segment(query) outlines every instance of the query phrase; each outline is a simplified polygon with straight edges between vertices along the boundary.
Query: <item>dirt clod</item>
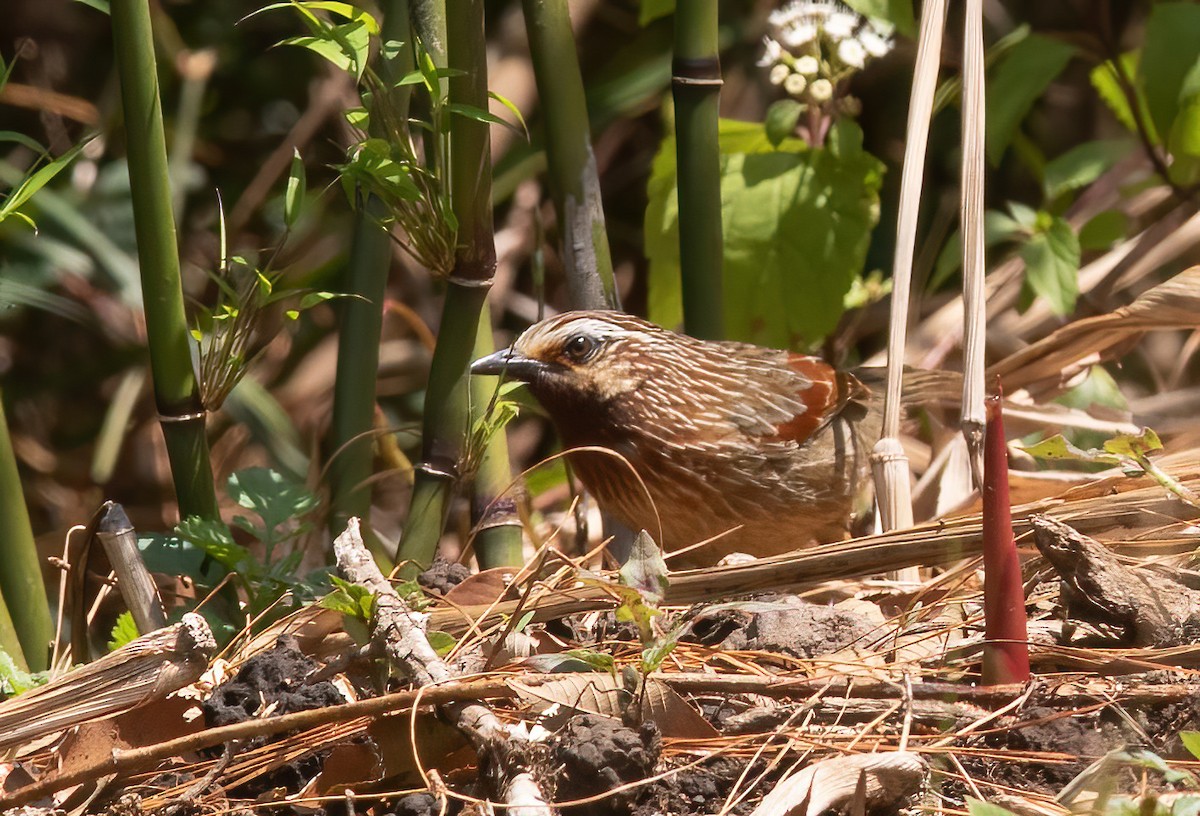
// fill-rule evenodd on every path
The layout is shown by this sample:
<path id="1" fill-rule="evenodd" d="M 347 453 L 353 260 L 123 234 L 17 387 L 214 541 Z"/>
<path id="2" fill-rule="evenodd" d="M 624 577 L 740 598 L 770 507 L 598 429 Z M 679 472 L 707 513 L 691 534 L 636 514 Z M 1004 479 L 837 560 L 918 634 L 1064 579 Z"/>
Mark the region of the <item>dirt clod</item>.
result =
<path id="1" fill-rule="evenodd" d="M 340 704 L 345 700 L 330 681 L 306 683 L 305 678 L 318 668 L 318 664 L 300 651 L 295 637 L 284 635 L 279 638 L 275 647 L 248 659 L 233 679 L 219 686 L 202 706 L 207 726 L 214 727 L 245 721 L 261 713 L 266 707 L 272 707 L 272 715 L 278 715 Z M 252 795 L 277 787 L 298 790 L 321 769 L 324 755 L 314 754 L 305 756 L 243 786 L 243 791 Z M 266 744 L 269 738 L 259 737 L 248 741 L 243 750 Z"/>
<path id="2" fill-rule="evenodd" d="M 444 595 L 471 575 L 470 569 L 463 564 L 442 560 L 437 560 L 427 569 L 417 575 L 417 581 L 421 587 L 429 591 Z"/>
<path id="3" fill-rule="evenodd" d="M 581 714 L 568 721 L 560 733 L 552 749 L 553 762 L 562 767 L 556 796 L 557 800 L 580 799 L 604 793 L 625 784 L 640 780 L 652 774 L 660 752 L 660 741 L 657 728 L 647 721 L 636 731 L 614 720 L 590 714 Z M 599 801 L 571 808 L 570 812 L 577 814 L 618 814 L 630 812 L 640 793 L 636 789 L 620 792 Z"/>
<path id="4" fill-rule="evenodd" d="M 856 614 L 828 606 L 809 603 L 792 596 L 784 596 L 774 600 L 750 604 L 745 608 L 723 609 L 711 614 L 702 614 L 692 628 L 696 638 L 702 643 L 728 650 L 767 651 L 805 659 L 833 653 L 859 640 L 877 627 L 874 623 Z"/>

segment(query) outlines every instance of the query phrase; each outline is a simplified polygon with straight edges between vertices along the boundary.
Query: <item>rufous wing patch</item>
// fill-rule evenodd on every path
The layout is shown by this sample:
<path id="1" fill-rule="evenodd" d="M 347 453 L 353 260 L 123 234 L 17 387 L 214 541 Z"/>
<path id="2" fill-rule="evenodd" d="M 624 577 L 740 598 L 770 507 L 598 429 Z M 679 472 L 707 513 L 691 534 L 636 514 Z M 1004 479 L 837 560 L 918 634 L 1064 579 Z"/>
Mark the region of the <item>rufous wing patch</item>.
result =
<path id="1" fill-rule="evenodd" d="M 854 376 L 838 370 L 820 358 L 797 354 L 789 354 L 788 365 L 810 383 L 797 394 L 806 409 L 778 426 L 776 435 L 778 439 L 803 443 L 840 413 L 847 403 L 865 395 L 867 389 Z"/>

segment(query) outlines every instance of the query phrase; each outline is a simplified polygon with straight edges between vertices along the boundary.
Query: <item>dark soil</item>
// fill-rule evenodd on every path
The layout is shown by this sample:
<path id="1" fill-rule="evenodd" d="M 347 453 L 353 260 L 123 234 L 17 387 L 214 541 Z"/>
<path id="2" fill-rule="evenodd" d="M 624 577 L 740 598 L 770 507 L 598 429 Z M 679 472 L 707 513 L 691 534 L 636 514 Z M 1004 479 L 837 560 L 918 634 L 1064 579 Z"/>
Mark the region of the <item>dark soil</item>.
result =
<path id="1" fill-rule="evenodd" d="M 552 763 L 562 769 L 557 777 L 556 800 L 580 799 L 604 793 L 625 784 L 639 781 L 653 774 L 660 752 L 660 740 L 657 728 L 650 722 L 643 723 L 636 731 L 613 720 L 590 714 L 581 714 L 570 719 L 559 733 L 551 750 Z M 639 787 L 593 802 L 563 809 L 563 812 L 585 816 L 602 816 L 628 812 L 643 793 Z"/>
<path id="2" fill-rule="evenodd" d="M 689 816 L 693 814 L 711 814 L 721 812 L 726 799 L 745 767 L 745 762 L 736 758 L 718 756 L 669 776 L 652 785 L 632 812 L 632 816 L 655 816 L 659 814 L 671 814 L 675 816 Z M 757 803 L 756 798 L 749 798 L 736 805 L 728 812 L 736 815 L 750 812 Z"/>
<path id="3" fill-rule="evenodd" d="M 263 709 L 273 705 L 273 716 L 340 704 L 346 701 L 330 681 L 307 683 L 305 679 L 320 666 L 300 651 L 294 637 L 285 635 L 280 637 L 275 647 L 248 659 L 233 679 L 218 687 L 202 706 L 207 726 L 214 727 L 244 721 L 260 714 Z M 325 752 L 303 757 L 249 782 L 236 791 L 236 795 L 254 796 L 277 787 L 292 791 L 300 789 L 322 769 Z M 258 737 L 247 742 L 242 750 L 260 746 L 277 737 Z"/>

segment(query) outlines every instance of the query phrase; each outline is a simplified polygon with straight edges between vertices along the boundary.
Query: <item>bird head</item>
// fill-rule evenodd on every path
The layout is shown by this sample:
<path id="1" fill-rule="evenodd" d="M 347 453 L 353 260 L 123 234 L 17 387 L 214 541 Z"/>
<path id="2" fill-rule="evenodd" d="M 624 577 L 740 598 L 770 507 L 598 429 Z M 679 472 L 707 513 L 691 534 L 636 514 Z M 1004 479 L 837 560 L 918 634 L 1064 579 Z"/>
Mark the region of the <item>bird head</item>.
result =
<path id="1" fill-rule="evenodd" d="M 644 366 L 656 346 L 668 342 L 674 335 L 643 320 L 615 312 L 575 311 L 544 320 L 526 330 L 510 347 L 475 361 L 470 367 L 473 374 L 499 375 L 527 383 L 533 393 L 551 413 L 607 403 L 633 391 L 645 377 Z"/>

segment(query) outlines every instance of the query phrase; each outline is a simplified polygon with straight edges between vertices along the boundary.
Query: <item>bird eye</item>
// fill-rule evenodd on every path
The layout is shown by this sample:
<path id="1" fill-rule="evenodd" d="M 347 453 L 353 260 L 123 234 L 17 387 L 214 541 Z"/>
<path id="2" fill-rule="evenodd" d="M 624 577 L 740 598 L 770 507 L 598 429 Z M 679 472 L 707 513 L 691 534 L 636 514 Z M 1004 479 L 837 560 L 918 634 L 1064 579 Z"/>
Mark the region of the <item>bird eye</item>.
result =
<path id="1" fill-rule="evenodd" d="M 590 337 L 581 334 L 571 337 L 566 343 L 564 349 L 568 357 L 575 361 L 579 362 L 584 360 L 593 353 L 597 346 L 596 341 Z"/>

